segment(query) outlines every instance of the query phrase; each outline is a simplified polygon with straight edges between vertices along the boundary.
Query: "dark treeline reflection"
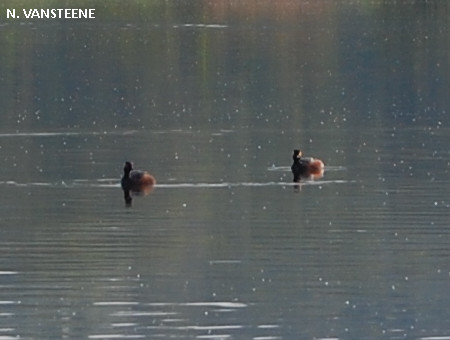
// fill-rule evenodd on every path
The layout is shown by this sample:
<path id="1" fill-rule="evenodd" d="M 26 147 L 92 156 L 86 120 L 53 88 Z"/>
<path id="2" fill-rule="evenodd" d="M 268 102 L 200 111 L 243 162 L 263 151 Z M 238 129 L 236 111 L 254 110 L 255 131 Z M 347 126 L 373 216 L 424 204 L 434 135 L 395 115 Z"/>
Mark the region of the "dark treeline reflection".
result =
<path id="1" fill-rule="evenodd" d="M 256 1 L 152 2 L 142 1 L 97 3 L 85 1 L 80 5 L 97 7 L 96 19 L 89 21 L 71 21 L 33 20 L 29 22 L 8 20 L 1 28 L 0 42 L 2 59 L 0 93 L 3 109 L 0 121 L 1 129 L 26 130 L 30 128 L 96 128 L 100 129 L 127 128 L 157 128 L 168 124 L 198 127 L 214 124 L 225 126 L 248 126 L 260 125 L 312 128 L 328 123 L 334 128 L 368 119 L 390 125 L 393 119 L 416 120 L 431 119 L 430 124 L 435 125 L 445 114 L 448 107 L 448 3 L 441 1 L 398 1 L 395 5 L 385 2 L 352 1 L 343 5 L 328 1 Z M 54 7 L 55 1 L 34 2 L 37 8 Z"/>

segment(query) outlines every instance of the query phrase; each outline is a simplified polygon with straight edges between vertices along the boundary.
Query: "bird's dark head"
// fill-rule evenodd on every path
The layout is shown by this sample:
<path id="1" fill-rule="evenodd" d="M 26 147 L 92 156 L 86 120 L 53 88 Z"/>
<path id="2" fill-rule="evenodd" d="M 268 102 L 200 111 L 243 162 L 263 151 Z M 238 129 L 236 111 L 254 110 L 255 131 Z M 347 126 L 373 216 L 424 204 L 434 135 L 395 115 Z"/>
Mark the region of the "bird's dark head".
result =
<path id="1" fill-rule="evenodd" d="M 133 168 L 133 164 L 131 162 L 127 161 L 126 160 L 124 167 L 124 173 L 129 174 Z"/>
<path id="2" fill-rule="evenodd" d="M 294 149 L 294 153 L 293 156 L 298 158 L 302 156 L 302 154 L 301 150 L 297 149 Z"/>

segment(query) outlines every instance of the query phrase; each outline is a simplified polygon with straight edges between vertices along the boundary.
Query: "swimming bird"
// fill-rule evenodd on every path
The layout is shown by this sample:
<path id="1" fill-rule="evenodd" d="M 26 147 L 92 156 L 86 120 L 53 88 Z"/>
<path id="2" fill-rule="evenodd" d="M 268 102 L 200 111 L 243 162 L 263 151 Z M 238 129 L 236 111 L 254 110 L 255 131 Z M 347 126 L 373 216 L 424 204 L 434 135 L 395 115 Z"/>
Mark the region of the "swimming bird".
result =
<path id="1" fill-rule="evenodd" d="M 124 174 L 121 180 L 121 186 L 124 192 L 124 196 L 126 204 L 131 204 L 132 199 L 130 193 L 130 192 L 147 194 L 152 191 L 153 187 L 156 183 L 156 179 L 150 174 L 146 171 L 138 170 L 133 170 L 133 165 L 130 161 L 126 161 L 123 170 Z"/>
<path id="2" fill-rule="evenodd" d="M 292 157 L 293 159 L 293 163 L 291 167 L 292 172 L 294 177 L 293 178 L 293 182 L 299 182 L 301 178 L 313 178 L 313 179 L 322 177 L 324 172 L 324 163 L 320 159 L 316 159 L 311 157 L 302 157 L 302 153 L 299 149 L 295 149 Z"/>

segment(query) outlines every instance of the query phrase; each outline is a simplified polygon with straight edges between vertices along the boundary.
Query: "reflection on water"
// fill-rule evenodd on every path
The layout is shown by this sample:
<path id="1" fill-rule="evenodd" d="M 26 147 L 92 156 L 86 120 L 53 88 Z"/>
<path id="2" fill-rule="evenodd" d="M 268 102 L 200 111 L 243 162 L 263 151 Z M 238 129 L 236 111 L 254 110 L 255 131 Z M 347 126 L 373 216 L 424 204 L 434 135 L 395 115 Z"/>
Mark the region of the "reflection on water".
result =
<path id="1" fill-rule="evenodd" d="M 109 310 L 109 314 L 115 321 L 111 325 L 114 329 L 138 328 L 142 325 L 140 320 L 150 317 L 153 319 L 153 324 L 144 327 L 142 329 L 151 330 L 155 337 L 216 338 L 229 338 L 235 335 L 242 334 L 243 330 L 247 326 L 236 322 L 221 324 L 199 324 L 187 318 L 188 315 L 203 315 L 207 317 L 210 315 L 215 319 L 219 319 L 230 320 L 238 318 L 239 310 L 250 307 L 244 303 L 234 302 L 197 302 L 179 303 L 163 302 L 144 304 L 143 305 L 130 302 L 112 301 L 110 302 L 97 302 L 93 305 L 100 306 L 104 309 Z M 104 338 L 112 335 L 107 333 L 105 334 L 89 335 L 89 338 Z M 261 325 L 256 328 L 277 328 L 277 325 Z M 268 332 L 261 331 L 261 335 Z M 140 336 L 145 337 L 145 332 Z M 270 338 L 280 338 L 278 336 Z"/>
<path id="2" fill-rule="evenodd" d="M 46 324 L 44 337 L 105 339 L 112 338 L 248 338 L 259 339 L 353 337 L 393 338 L 401 334 L 430 334 L 429 325 L 440 326 L 435 317 L 416 318 L 418 308 L 432 314 L 440 303 L 448 282 L 446 228 L 449 205 L 446 186 L 440 185 L 446 169 L 434 169 L 433 180 L 401 179 L 386 160 L 377 176 L 365 176 L 367 157 L 359 163 L 327 166 L 324 179 L 305 182 L 300 195 L 292 194 L 289 165 L 252 166 L 248 177 L 238 172 L 234 182 L 181 182 L 183 172 L 158 184 L 150 196 L 136 198 L 133 209 L 124 209 L 121 195 L 119 162 L 116 177 L 73 179 L 62 182 L 2 182 L 2 246 L 0 252 L 1 316 L 2 332 L 5 336 L 25 338 L 36 336 L 36 324 Z M 251 181 L 252 177 L 275 179 L 286 174 L 288 181 Z M 187 162 L 190 169 L 202 170 L 193 161 Z M 155 161 L 154 171 L 162 172 Z M 355 180 L 354 173 L 362 174 Z"/>
<path id="3" fill-rule="evenodd" d="M 113 3 L 98 4 L 99 19 L 93 22 L 9 21 L 0 24 L 1 65 L 0 172 L 0 339 L 285 339 L 449 339 L 449 232 L 448 67 L 448 3 L 435 1 L 368 2 L 364 1 L 282 1 L 152 2 L 127 2 L 126 8 Z M 132 209 L 125 207 L 120 183 L 123 162 L 131 158 L 159 180 L 150 195 L 135 196 Z M 324 160 L 325 170 L 323 178 L 302 181 L 300 191 L 295 193 L 291 170 L 292 150 L 297 147 Z"/>

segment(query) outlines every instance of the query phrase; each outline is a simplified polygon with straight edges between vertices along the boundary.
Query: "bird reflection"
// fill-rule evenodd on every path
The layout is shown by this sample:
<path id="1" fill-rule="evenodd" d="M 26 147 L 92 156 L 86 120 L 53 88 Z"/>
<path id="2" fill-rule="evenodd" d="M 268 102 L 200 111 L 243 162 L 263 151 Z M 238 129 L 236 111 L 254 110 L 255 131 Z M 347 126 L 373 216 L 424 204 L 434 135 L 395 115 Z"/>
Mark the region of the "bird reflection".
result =
<path id="1" fill-rule="evenodd" d="M 131 162 L 127 161 L 124 166 L 124 174 L 121 180 L 121 186 L 124 193 L 124 198 L 126 206 L 132 206 L 132 195 L 142 195 L 144 196 L 150 194 L 153 190 L 154 186 L 156 183 L 156 179 L 146 171 L 136 170 L 133 169 L 133 165 Z"/>

